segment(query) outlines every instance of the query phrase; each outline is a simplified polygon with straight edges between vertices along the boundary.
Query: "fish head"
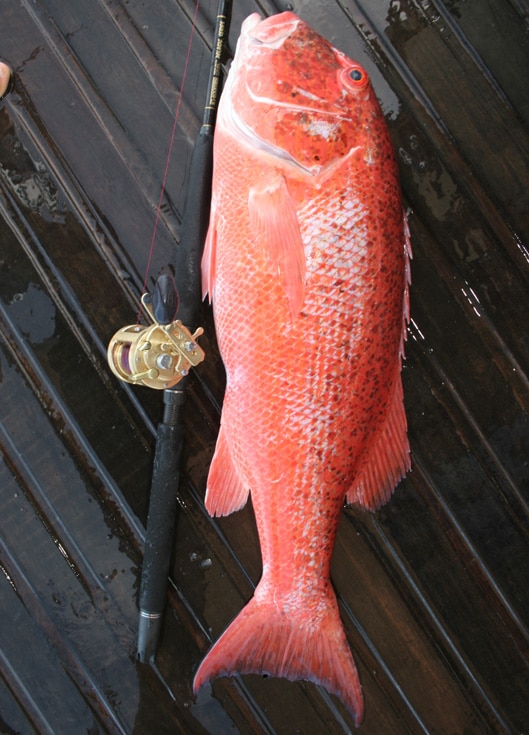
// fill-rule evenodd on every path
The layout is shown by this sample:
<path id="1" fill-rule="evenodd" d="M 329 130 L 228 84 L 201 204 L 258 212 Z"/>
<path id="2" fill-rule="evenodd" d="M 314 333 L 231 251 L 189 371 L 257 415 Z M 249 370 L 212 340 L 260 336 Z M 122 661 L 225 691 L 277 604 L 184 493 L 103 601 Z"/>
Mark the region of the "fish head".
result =
<path id="1" fill-rule="evenodd" d="M 225 121 L 236 135 L 253 147 L 267 152 L 314 176 L 334 166 L 354 150 L 364 149 L 367 158 L 374 136 L 372 121 L 381 118 L 381 113 L 367 73 L 363 67 L 338 50 L 292 12 L 285 12 L 263 19 L 257 14 L 250 15 L 243 24 L 233 64 L 229 75 L 225 105 Z"/>

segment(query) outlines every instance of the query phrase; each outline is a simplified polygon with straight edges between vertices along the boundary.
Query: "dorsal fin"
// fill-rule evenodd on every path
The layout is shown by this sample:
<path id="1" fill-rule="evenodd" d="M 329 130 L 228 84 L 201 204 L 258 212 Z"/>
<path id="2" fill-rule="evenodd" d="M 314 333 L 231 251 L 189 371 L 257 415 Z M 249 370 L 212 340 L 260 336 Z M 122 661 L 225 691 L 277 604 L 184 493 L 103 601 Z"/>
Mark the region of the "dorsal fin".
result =
<path id="1" fill-rule="evenodd" d="M 208 294 L 210 304 L 213 297 L 213 293 L 215 278 L 217 237 L 216 226 L 216 209 L 215 198 L 213 198 L 211 205 L 210 222 L 205 242 L 201 265 L 202 289 L 202 298 L 205 299 Z"/>

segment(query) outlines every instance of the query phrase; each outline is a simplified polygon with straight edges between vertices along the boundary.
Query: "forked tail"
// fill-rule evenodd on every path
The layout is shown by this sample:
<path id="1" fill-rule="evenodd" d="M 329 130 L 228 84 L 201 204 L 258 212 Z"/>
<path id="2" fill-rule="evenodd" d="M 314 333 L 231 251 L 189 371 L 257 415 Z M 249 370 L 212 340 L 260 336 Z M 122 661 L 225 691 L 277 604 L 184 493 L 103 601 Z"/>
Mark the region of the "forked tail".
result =
<path id="1" fill-rule="evenodd" d="M 338 696 L 353 715 L 356 727 L 360 724 L 363 714 L 363 699 L 359 678 L 340 618 L 337 603 L 331 590 L 321 601 L 312 620 L 306 606 L 302 609 L 283 606 L 259 597 L 259 587 L 254 597 L 234 620 L 208 653 L 197 671 L 193 685 L 195 693 L 206 683 L 215 678 L 240 673 L 253 673 L 285 678 L 292 681 L 303 679 L 321 685 L 328 691 Z"/>

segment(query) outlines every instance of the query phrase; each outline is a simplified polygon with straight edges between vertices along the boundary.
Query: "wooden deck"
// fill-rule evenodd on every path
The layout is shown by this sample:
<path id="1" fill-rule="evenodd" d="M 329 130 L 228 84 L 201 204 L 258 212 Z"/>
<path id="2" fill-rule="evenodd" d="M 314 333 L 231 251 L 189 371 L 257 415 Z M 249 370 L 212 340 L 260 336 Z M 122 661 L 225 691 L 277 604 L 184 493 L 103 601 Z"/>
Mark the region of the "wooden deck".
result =
<path id="1" fill-rule="evenodd" d="M 136 663 L 137 601 L 155 426 L 161 415 L 161 395 L 117 383 L 106 366 L 106 345 L 116 329 L 135 321 L 195 5 L 190 0 L 22 0 L 1 4 L 0 55 L 16 69 L 15 90 L 0 107 L 0 447 L 0 733 L 21 734 L 247 735 L 342 735 L 354 726 L 339 702 L 314 686 L 252 676 L 220 680 L 193 697 L 192 677 L 207 647 L 248 599 L 260 573 L 259 549 L 251 507 L 220 521 L 209 519 L 201 501 L 217 431 L 224 384 L 209 309 L 203 308 L 207 361 L 196 371 L 187 418 L 188 439 L 167 611 L 156 668 Z M 332 569 L 346 629 L 363 681 L 366 706 L 362 735 L 529 733 L 529 84 L 529 9 L 524 0 L 387 0 L 298 0 L 292 9 L 369 70 L 385 111 L 398 155 L 414 246 L 412 308 L 404 380 L 414 467 L 389 504 L 375 516 L 348 509 L 343 515 Z M 176 248 L 191 146 L 197 132 L 205 90 L 216 3 L 205 0 L 199 10 L 166 193 L 150 273 L 154 279 Z M 285 9 L 288 3 L 235 1 L 230 40 L 233 49 L 243 17 L 256 10 L 266 14 Z"/>

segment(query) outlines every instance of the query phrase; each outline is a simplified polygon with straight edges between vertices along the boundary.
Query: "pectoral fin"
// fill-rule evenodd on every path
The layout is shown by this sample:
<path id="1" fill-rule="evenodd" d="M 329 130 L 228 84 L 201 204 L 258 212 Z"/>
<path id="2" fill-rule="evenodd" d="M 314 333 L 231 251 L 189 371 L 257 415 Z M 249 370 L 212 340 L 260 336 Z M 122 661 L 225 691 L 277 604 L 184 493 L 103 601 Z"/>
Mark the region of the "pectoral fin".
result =
<path id="1" fill-rule="evenodd" d="M 249 190 L 248 205 L 252 231 L 257 240 L 267 251 L 270 262 L 276 267 L 284 288 L 293 319 L 301 311 L 305 293 L 305 273 L 306 267 L 304 250 L 296 210 L 283 177 L 278 178 L 265 184 L 257 184 Z"/>

